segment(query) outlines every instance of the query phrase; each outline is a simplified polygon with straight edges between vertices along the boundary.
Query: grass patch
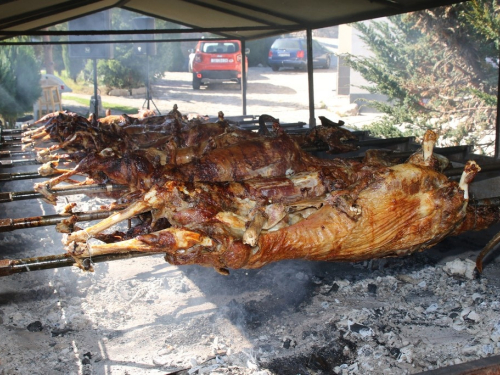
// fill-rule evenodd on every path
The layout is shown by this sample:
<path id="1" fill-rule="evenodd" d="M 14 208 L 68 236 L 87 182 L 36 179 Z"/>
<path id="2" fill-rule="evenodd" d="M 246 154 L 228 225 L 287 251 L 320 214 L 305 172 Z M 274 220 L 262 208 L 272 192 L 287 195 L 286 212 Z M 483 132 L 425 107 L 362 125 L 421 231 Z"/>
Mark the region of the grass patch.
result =
<path id="1" fill-rule="evenodd" d="M 139 111 L 137 107 L 133 107 L 116 104 L 110 103 L 103 101 L 101 106 L 106 109 L 109 109 L 113 111 L 117 111 L 121 113 L 131 114 L 135 114 Z M 90 108 L 90 98 L 88 99 L 83 98 L 66 93 L 64 95 L 64 99 L 74 101 L 86 107 Z"/>
<path id="2" fill-rule="evenodd" d="M 92 96 L 94 95 L 94 86 L 88 82 L 79 80 L 76 82 L 67 76 L 66 71 L 63 71 L 60 75 L 56 73 L 53 73 L 64 81 L 67 86 L 73 90 L 73 92 L 81 94 L 86 94 Z M 103 101 L 101 106 L 105 109 L 109 109 L 116 112 L 128 114 L 137 114 L 139 109 L 138 107 L 133 107 L 110 103 Z M 90 97 L 87 99 L 76 96 L 74 96 L 69 93 L 64 93 L 63 98 L 69 100 L 73 101 L 80 104 L 85 107 L 90 109 Z"/>

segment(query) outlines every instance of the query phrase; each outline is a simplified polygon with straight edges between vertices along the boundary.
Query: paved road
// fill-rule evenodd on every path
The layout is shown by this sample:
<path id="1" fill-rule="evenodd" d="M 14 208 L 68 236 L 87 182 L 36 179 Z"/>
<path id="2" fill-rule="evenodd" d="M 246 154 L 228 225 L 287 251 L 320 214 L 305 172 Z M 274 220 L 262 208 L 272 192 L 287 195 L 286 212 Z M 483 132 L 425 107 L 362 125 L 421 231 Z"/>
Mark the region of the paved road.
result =
<path id="1" fill-rule="evenodd" d="M 309 121 L 307 72 L 290 69 L 274 72 L 268 67 L 256 67 L 248 69 L 247 114 L 259 115 L 265 113 L 272 115 L 280 119 L 282 123 L 286 122 Z M 197 113 L 205 115 L 215 116 L 219 111 L 223 111 L 226 116 L 242 115 L 242 100 L 240 86 L 234 83 L 209 85 L 198 90 L 192 90 L 192 74 L 187 72 L 167 72 L 161 81 L 155 83 L 153 87 L 153 100 L 150 104 L 151 109 L 156 107 L 163 113 L 167 113 L 176 103 L 182 113 Z M 316 118 L 321 115 L 337 121 L 340 117 L 335 112 L 348 104 L 336 96 L 336 69 L 314 69 L 314 82 Z M 118 97 L 102 95 L 102 100 L 106 103 L 118 103 L 124 105 L 142 107 L 145 101 L 145 95 L 140 95 L 133 97 Z M 374 116 L 355 116 L 348 119 L 353 125 L 365 123 L 371 121 Z"/>

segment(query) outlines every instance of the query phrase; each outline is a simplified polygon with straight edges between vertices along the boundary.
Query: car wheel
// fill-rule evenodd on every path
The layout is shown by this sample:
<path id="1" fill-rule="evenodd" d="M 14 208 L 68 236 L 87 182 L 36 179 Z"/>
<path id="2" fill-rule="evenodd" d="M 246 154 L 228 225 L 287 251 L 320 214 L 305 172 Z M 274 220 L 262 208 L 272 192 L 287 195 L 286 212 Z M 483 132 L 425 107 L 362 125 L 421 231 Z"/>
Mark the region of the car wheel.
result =
<path id="1" fill-rule="evenodd" d="M 201 79 L 196 77 L 193 73 L 193 78 L 192 85 L 193 89 L 198 90 L 200 89 L 201 85 Z"/>
<path id="2" fill-rule="evenodd" d="M 280 67 L 275 65 L 271 65 L 272 70 L 275 71 L 279 71 Z"/>
<path id="3" fill-rule="evenodd" d="M 325 69 L 329 69 L 331 64 L 331 58 L 328 56 L 326 60 L 326 62 L 324 66 L 322 67 Z"/>

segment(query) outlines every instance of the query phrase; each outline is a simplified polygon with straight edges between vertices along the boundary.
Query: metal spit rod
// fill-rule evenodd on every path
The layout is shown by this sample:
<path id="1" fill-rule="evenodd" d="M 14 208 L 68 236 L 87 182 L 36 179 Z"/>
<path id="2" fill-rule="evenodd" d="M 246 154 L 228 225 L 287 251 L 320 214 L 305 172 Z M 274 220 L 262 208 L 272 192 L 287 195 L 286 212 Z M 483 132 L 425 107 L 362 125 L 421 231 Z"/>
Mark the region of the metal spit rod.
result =
<path id="1" fill-rule="evenodd" d="M 75 186 L 73 185 L 51 189 L 50 191 L 56 196 L 64 196 L 76 194 L 83 194 L 102 193 L 128 190 L 128 185 L 106 184 L 96 184 L 94 185 L 89 185 Z M 31 199 L 45 198 L 42 194 L 34 191 L 23 191 L 19 192 L 6 192 L 0 193 L 0 203 Z"/>
<path id="2" fill-rule="evenodd" d="M 34 151 L 11 151 L 7 150 L 5 151 L 0 151 L 0 158 L 12 158 L 17 157 L 32 156 L 34 155 Z"/>
<path id="3" fill-rule="evenodd" d="M 0 127 L 0 133 L 3 137 L 4 134 L 12 135 L 13 134 L 21 134 L 27 130 L 23 129 L 17 129 L 19 128 L 11 129 L 4 129 Z"/>
<path id="4" fill-rule="evenodd" d="M 1 160 L 0 163 L 0 167 L 8 168 L 13 167 L 28 165 L 41 164 L 40 162 L 35 159 L 24 159 L 20 160 Z"/>
<path id="5" fill-rule="evenodd" d="M 411 141 L 413 137 L 399 137 L 401 138 L 381 139 L 365 140 L 349 142 L 360 147 L 382 147 L 400 144 L 407 144 Z M 42 164 L 35 159 L 24 159 L 22 160 L 6 160 L 0 161 L 0 167 L 13 167 L 25 165 Z M 328 151 L 328 147 L 306 147 L 302 149 L 307 152 L 317 152 Z M 399 153 L 395 153 L 391 156 L 399 157 L 410 156 L 413 152 L 403 152 Z M 437 153 L 446 154 L 453 153 L 455 150 L 446 151 L 446 149 L 441 150 L 436 150 Z M 2 156 L 1 152 L 6 153 L 11 151 L 0 151 L 0 159 Z M 62 161 L 71 161 L 69 160 L 59 160 Z M 19 152 L 20 155 L 23 152 Z M 29 155 L 29 151 L 28 153 L 25 155 Z"/>
<path id="6" fill-rule="evenodd" d="M 0 142 L 0 148 L 3 149 L 20 148 L 27 144 L 16 143 L 14 144 L 5 143 Z"/>
<path id="7" fill-rule="evenodd" d="M 16 142 L 21 141 L 23 137 L 12 135 L 5 136 L 2 134 L 1 138 L 2 142 Z"/>
<path id="8" fill-rule="evenodd" d="M 45 164 L 42 162 L 37 160 L 37 159 L 31 158 L 32 159 L 27 159 L 5 160 L 0 160 L 0 168 L 3 167 L 8 168 L 21 166 L 30 165 L 40 165 Z M 62 158 L 58 158 L 60 159 L 55 159 L 51 161 L 57 161 L 63 163 L 71 163 L 72 161 L 73 160 Z"/>
<path id="9" fill-rule="evenodd" d="M 380 146 L 380 147 L 402 143 L 408 143 L 414 140 L 414 137 L 396 137 L 398 138 L 378 139 L 373 139 L 354 141 L 349 141 L 349 143 L 363 147 L 367 147 Z M 319 151 L 324 148 L 318 148 L 312 147 L 311 150 L 314 151 Z M 308 151 L 308 148 L 304 148 L 304 150 Z M 8 145 L 15 145 L 13 143 Z M 329 148 L 325 148 L 326 151 Z"/>
<path id="10" fill-rule="evenodd" d="M 115 212 L 126 207 L 123 205 L 119 205 L 109 210 L 100 210 L 84 212 L 67 213 L 30 217 L 11 219 L 13 218 L 0 219 L 0 233 L 22 229 L 35 227 L 56 225 L 66 220 L 71 219 L 75 220 L 75 222 L 80 222 L 98 220 L 106 218 Z M 468 203 L 472 206 L 500 206 L 500 197 L 493 197 L 487 198 L 472 200 Z"/>
<path id="11" fill-rule="evenodd" d="M 30 179 L 45 178 L 50 177 L 55 175 L 51 174 L 53 175 L 44 175 L 46 176 L 41 175 L 37 172 L 19 172 L 17 173 L 0 173 L 0 182 L 8 181 L 12 181 Z"/>
<path id="12" fill-rule="evenodd" d="M 49 215 L 14 219 L 10 218 L 4 219 L 0 219 L 0 233 L 20 229 L 44 226 L 56 225 L 66 220 L 71 219 L 77 222 L 90 221 L 103 219 L 108 217 L 121 208 L 116 208 L 109 210 L 101 210 L 85 212 L 80 212 Z"/>
<path id="13" fill-rule="evenodd" d="M 0 260 L 0 277 L 4 276 L 8 276 L 19 273 L 65 267 L 69 267 L 75 265 L 74 259 L 68 254 L 58 254 L 60 255 L 55 255 L 18 259 L 13 260 L 9 259 Z M 131 253 L 101 255 L 90 258 L 83 259 L 82 264 L 89 269 L 92 263 L 97 263 L 125 259 L 154 255 L 159 253 L 130 252 Z"/>

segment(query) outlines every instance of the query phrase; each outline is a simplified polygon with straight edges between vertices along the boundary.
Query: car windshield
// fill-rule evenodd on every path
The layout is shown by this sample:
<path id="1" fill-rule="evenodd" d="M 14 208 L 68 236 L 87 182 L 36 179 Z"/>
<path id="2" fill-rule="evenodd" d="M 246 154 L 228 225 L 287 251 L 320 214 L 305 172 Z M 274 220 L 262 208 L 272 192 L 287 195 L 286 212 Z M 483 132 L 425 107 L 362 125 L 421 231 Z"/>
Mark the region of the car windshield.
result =
<path id="1" fill-rule="evenodd" d="M 201 51 L 207 53 L 234 53 L 239 51 L 239 46 L 237 43 L 233 42 L 206 42 L 201 44 Z"/>
<path id="2" fill-rule="evenodd" d="M 300 42 L 299 40 L 295 39 L 278 39 L 273 43 L 272 48 L 281 49 L 301 49 Z"/>

